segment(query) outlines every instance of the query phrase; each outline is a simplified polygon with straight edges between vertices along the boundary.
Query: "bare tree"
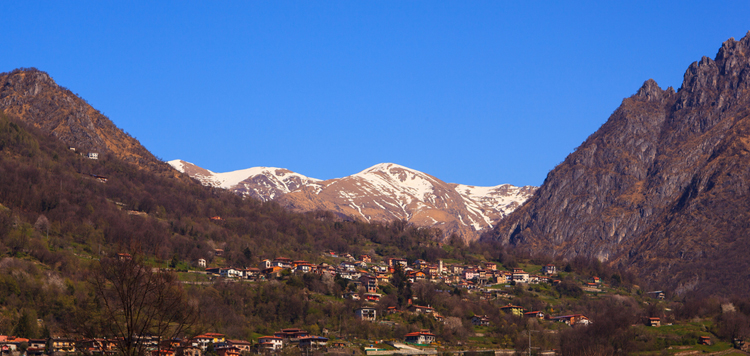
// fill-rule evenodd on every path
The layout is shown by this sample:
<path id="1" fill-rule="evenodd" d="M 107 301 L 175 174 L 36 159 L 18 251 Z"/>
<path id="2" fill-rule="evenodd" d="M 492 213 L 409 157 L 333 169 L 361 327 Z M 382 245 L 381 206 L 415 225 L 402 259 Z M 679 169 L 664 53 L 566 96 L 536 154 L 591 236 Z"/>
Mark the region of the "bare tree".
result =
<path id="1" fill-rule="evenodd" d="M 127 356 L 141 356 L 146 354 L 146 345 L 141 341 L 144 336 L 157 336 L 163 339 L 170 339 L 177 336 L 197 320 L 197 306 L 189 301 L 174 273 L 154 270 L 143 265 L 135 258 L 106 258 L 101 260 L 99 268 L 92 281 L 102 309 L 102 330 L 118 340 L 120 354 Z"/>

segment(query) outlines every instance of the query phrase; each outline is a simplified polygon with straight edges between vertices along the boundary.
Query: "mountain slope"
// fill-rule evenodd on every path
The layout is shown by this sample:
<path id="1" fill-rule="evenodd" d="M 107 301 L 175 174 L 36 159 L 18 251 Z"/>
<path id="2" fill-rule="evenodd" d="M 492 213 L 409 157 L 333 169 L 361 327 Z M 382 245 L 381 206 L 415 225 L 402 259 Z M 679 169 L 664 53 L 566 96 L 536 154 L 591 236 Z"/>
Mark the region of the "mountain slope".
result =
<path id="1" fill-rule="evenodd" d="M 0 73 L 0 110 L 7 114 L 30 124 L 59 139 L 83 153 L 94 152 L 102 154 L 110 153 L 128 162 L 133 163 L 143 168 L 147 167 L 164 171 L 165 165 L 157 159 L 135 139 L 118 128 L 106 117 L 68 89 L 58 85 L 47 73 L 32 68 L 30 69 L 17 69 L 9 73 Z"/>
<path id="2" fill-rule="evenodd" d="M 241 194 L 265 200 L 274 200 L 295 211 L 329 210 L 368 221 L 383 221 L 406 220 L 420 226 L 440 227 L 447 234 L 455 233 L 471 241 L 478 236 L 478 231 L 488 228 L 519 206 L 533 193 L 535 187 L 516 187 L 506 184 L 493 187 L 478 187 L 447 183 L 427 174 L 391 163 L 379 164 L 351 176 L 323 181 L 307 177 L 284 169 L 260 167 L 225 173 L 215 173 L 180 160 L 168 162 L 174 167 L 207 185 L 226 188 Z"/>
<path id="3" fill-rule="evenodd" d="M 268 167 L 258 167 L 223 173 L 216 173 L 181 160 L 173 160 L 168 162 L 171 166 L 208 186 L 229 189 L 244 196 L 249 196 L 264 201 L 268 201 L 297 189 L 304 185 L 315 182 L 319 180 L 301 175 L 282 168 Z"/>
<path id="4" fill-rule="evenodd" d="M 173 259 L 190 264 L 202 258 L 211 262 L 216 248 L 225 250 L 221 261 L 227 266 L 255 266 L 262 257 L 294 255 L 301 259 L 312 259 L 327 250 L 374 255 L 376 250 L 414 259 L 427 255 L 437 258 L 457 258 L 463 252 L 459 249 L 448 251 L 438 247 L 438 229 L 392 224 L 370 224 L 348 221 L 328 212 L 301 214 L 284 209 L 277 203 L 244 198 L 229 191 L 205 186 L 191 178 L 175 179 L 174 175 L 183 176 L 167 165 L 170 175 L 143 168 L 112 155 L 98 160 L 87 159 L 68 149 L 68 145 L 47 131 L 32 125 L 32 121 L 44 122 L 43 118 L 20 118 L 0 113 L 0 254 L 37 260 L 50 268 L 86 279 L 85 267 L 100 256 L 120 252 L 133 252 L 162 261 Z"/>
<path id="5" fill-rule="evenodd" d="M 549 174 L 544 183 L 527 203 L 496 226 L 484 239 L 496 239 L 528 252 L 549 254 L 567 258 L 583 255 L 628 266 L 660 287 L 672 287 L 682 294 L 692 290 L 725 292 L 750 290 L 746 285 L 740 286 L 737 281 L 750 279 L 750 265 L 745 258 L 750 240 L 750 191 L 750 63 L 750 34 L 740 41 L 731 39 L 724 43 L 713 61 L 705 56 L 687 69 L 681 89 L 676 92 L 671 88 L 663 90 L 651 79 L 634 95 L 626 99 L 605 124 Z"/>

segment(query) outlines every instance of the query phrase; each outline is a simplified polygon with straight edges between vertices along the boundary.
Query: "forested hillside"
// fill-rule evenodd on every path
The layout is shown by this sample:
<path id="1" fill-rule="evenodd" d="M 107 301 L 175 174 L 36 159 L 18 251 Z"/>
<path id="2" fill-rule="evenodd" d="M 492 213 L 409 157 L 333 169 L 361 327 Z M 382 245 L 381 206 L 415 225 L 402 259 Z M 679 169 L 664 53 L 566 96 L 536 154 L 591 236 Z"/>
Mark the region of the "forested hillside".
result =
<path id="1" fill-rule="evenodd" d="M 98 257 L 120 252 L 137 253 L 154 262 L 174 260 L 185 266 L 194 265 L 199 258 L 207 259 L 209 264 L 240 267 L 253 266 L 263 257 L 290 256 L 300 259 L 312 259 L 327 250 L 388 256 L 402 256 L 411 259 L 463 258 L 464 249 L 437 245 L 436 236 L 441 236 L 440 231 L 412 226 L 400 221 L 390 224 L 371 224 L 343 220 L 327 212 L 301 214 L 288 212 L 272 202 L 263 203 L 222 190 L 205 187 L 195 181 L 175 178 L 141 169 L 110 154 L 101 154 L 98 160 L 89 159 L 69 149 L 68 145 L 8 115 L 1 115 L 0 121 L 0 252 L 4 266 L 16 266 L 35 278 L 6 283 L 5 299 L 19 288 L 25 293 L 34 293 L 35 297 L 6 300 L 7 321 L 12 325 L 21 315 L 15 312 L 29 308 L 41 318 L 52 318 L 51 325 L 71 320 L 67 314 L 76 309 L 71 303 L 85 299 L 73 298 L 78 284 L 85 284 L 87 269 Z M 54 297 L 47 293 L 36 293 L 40 289 L 51 288 L 68 284 L 69 300 L 54 302 L 45 299 Z M 214 249 L 224 249 L 223 257 L 215 261 Z M 36 287 L 26 286 L 19 287 L 19 283 L 39 283 Z M 10 333 L 12 328 L 6 325 L 4 332 Z M 51 313 L 50 307 L 61 309 Z"/>

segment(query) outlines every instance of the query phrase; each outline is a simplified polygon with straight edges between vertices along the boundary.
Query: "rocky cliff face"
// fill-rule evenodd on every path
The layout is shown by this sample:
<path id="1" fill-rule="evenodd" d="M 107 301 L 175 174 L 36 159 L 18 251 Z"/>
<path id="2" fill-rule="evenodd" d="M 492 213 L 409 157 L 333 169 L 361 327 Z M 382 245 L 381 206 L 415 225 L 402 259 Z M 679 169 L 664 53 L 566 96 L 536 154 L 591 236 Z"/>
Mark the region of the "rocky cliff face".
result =
<path id="1" fill-rule="evenodd" d="M 351 176 L 323 181 L 311 178 L 280 168 L 257 167 L 228 173 L 215 173 L 180 160 L 168 162 L 174 167 L 207 185 L 226 188 L 246 196 L 250 196 L 263 200 L 274 200 L 286 207 L 296 211 L 328 210 L 367 221 L 382 221 L 405 220 L 420 226 L 439 227 L 448 235 L 454 233 L 468 240 L 477 239 L 481 231 L 488 229 L 524 202 L 535 191 L 535 187 L 515 187 L 507 184 L 491 187 L 479 187 L 447 183 L 427 174 L 391 163 L 379 164 Z"/>
<path id="2" fill-rule="evenodd" d="M 605 124 L 549 174 L 544 183 L 529 201 L 482 238 L 497 239 L 518 249 L 570 258 L 580 254 L 628 266 L 651 282 L 674 288 L 682 293 L 698 288 L 707 291 L 750 291 L 750 287 L 737 287 L 737 279 L 749 281 L 750 269 L 746 258 L 750 237 L 750 122 L 750 33 L 740 41 L 731 39 L 723 44 L 714 60 L 706 57 L 688 66 L 681 89 L 676 92 L 670 87 L 663 91 L 653 80 L 648 80 L 632 97 L 625 99 Z"/>
<path id="3" fill-rule="evenodd" d="M 57 84 L 47 73 L 34 69 L 18 69 L 8 73 L 0 73 L 0 110 L 42 130 L 56 137 L 80 152 L 96 152 L 102 155 L 110 153 L 130 163 L 163 171 L 166 166 L 157 159 L 135 139 L 125 133 L 114 125 L 110 120 L 73 93 Z"/>

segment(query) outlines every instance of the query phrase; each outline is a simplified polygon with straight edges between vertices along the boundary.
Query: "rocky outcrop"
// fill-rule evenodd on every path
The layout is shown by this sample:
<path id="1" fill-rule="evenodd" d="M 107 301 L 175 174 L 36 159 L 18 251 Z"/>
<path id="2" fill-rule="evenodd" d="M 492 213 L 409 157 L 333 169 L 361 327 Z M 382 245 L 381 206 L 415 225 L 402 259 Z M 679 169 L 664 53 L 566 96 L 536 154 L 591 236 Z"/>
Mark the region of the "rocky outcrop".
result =
<path id="1" fill-rule="evenodd" d="M 697 289 L 728 292 L 740 289 L 750 291 L 750 287 L 737 287 L 736 279 L 750 277 L 747 258 L 735 259 L 740 250 L 747 252 L 750 239 L 749 205 L 750 169 L 750 34 L 738 42 L 732 39 L 724 43 L 713 61 L 706 57 L 690 65 L 685 74 L 682 86 L 676 93 L 671 87 L 663 90 L 652 80 L 648 80 L 632 97 L 625 99 L 605 124 L 549 174 L 544 183 L 529 201 L 482 238 L 499 240 L 522 250 L 568 258 L 583 255 L 629 267 L 650 281 L 681 289 L 680 280 L 700 281 L 689 285 Z"/>

